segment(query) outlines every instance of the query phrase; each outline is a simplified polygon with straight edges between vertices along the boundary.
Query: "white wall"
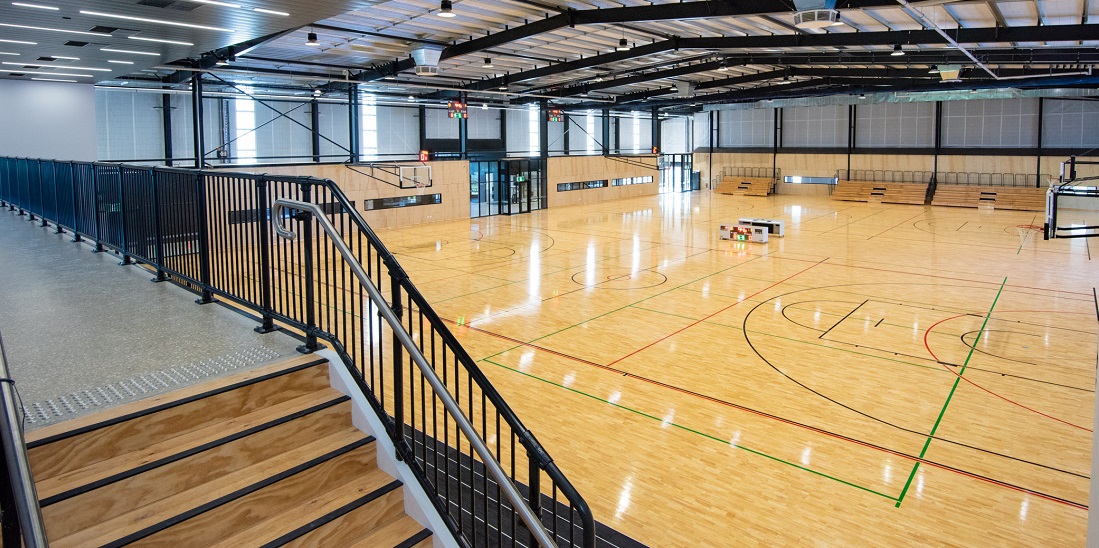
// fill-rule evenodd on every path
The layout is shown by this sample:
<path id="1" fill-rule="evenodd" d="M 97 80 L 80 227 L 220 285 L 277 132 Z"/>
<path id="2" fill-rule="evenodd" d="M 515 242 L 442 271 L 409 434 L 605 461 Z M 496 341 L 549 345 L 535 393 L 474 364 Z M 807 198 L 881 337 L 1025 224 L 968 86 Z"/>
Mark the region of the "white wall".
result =
<path id="1" fill-rule="evenodd" d="M 93 161 L 97 159 L 96 112 L 94 89 L 91 85 L 44 82 L 33 82 L 3 79 L 0 83 L 0 156 L 28 157 L 65 160 Z"/>

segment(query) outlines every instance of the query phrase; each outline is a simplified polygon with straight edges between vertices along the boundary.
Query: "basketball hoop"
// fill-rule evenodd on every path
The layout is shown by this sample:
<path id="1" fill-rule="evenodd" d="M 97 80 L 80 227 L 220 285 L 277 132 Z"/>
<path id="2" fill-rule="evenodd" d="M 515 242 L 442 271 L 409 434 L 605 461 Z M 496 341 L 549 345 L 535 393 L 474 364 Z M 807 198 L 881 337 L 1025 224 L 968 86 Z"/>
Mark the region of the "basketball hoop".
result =
<path id="1" fill-rule="evenodd" d="M 1025 224 L 1016 226 L 1016 231 L 1020 238 L 1020 247 L 1026 244 L 1034 234 L 1044 231 L 1044 227 L 1039 225 Z"/>

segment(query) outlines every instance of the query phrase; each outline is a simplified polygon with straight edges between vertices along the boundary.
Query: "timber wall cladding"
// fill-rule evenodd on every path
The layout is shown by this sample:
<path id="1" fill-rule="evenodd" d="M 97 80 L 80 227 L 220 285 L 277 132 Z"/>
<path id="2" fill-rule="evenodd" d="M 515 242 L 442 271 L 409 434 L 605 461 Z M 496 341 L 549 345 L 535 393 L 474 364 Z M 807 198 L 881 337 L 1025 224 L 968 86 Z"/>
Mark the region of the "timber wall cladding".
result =
<path id="1" fill-rule="evenodd" d="M 341 164 L 317 165 L 305 165 L 257 168 L 252 172 L 279 175 L 309 176 L 333 180 L 354 204 L 369 225 L 377 229 L 470 218 L 469 161 L 433 161 L 426 164 L 432 168 L 432 186 L 421 189 L 402 189 L 359 173 Z M 442 194 L 441 204 L 424 205 L 368 211 L 363 210 L 364 200 L 418 195 Z M 375 171 L 375 176 L 397 184 L 397 177 Z M 370 173 L 369 167 L 355 166 L 357 170 Z M 420 162 L 407 162 L 400 165 L 421 166 Z M 239 165 L 232 170 L 241 171 Z"/>
<path id="2" fill-rule="evenodd" d="M 548 208 L 585 203 L 593 203 L 654 194 L 658 194 L 660 174 L 657 169 L 656 158 L 651 156 L 631 157 L 627 159 L 618 159 L 599 156 L 572 156 L 568 157 L 552 157 L 547 160 L 547 176 Z M 569 183 L 639 177 L 652 177 L 653 183 L 577 190 L 557 192 L 558 183 Z"/>

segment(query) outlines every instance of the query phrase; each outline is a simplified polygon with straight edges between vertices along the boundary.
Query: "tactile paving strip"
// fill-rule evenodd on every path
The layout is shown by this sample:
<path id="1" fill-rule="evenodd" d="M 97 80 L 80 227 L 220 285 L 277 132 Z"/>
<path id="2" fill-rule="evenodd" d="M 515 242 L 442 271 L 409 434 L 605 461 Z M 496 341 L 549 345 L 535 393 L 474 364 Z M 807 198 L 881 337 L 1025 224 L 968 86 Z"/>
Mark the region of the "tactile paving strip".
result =
<path id="1" fill-rule="evenodd" d="M 31 404 L 25 410 L 25 425 L 40 426 L 58 422 L 93 411 L 140 399 L 249 367 L 270 362 L 282 357 L 278 351 L 262 347 L 254 347 L 235 353 L 216 357 L 146 373 L 101 386 L 82 390 Z"/>

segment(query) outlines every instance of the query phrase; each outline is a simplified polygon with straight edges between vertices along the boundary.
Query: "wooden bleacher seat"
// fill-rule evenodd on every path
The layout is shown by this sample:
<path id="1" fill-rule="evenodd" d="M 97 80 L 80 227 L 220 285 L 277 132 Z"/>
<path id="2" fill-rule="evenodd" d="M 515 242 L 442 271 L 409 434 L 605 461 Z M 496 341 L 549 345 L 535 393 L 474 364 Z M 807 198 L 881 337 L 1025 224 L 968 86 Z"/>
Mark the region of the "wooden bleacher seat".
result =
<path id="1" fill-rule="evenodd" d="M 715 192 L 731 195 L 760 196 L 767 196 L 773 191 L 774 183 L 774 179 L 765 177 L 761 178 L 753 177 L 725 176 L 715 189 Z"/>
<path id="2" fill-rule="evenodd" d="M 861 181 L 839 180 L 837 185 L 832 194 L 832 199 L 836 200 L 857 201 L 864 202 L 879 201 L 883 203 L 892 203 L 921 205 L 925 203 L 928 184 L 924 183 L 905 183 Z"/>
<path id="3" fill-rule="evenodd" d="M 970 185 L 947 185 L 941 184 L 937 186 L 931 205 L 962 207 L 978 207 L 983 206 L 1001 209 L 1031 211 L 1045 211 L 1046 189 L 1033 187 L 1005 187 Z"/>

